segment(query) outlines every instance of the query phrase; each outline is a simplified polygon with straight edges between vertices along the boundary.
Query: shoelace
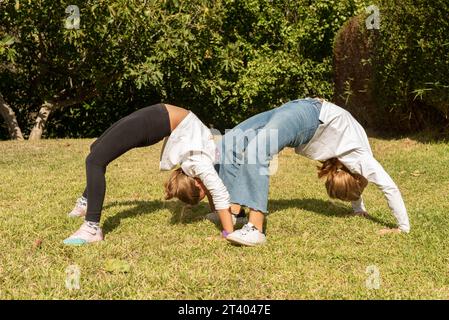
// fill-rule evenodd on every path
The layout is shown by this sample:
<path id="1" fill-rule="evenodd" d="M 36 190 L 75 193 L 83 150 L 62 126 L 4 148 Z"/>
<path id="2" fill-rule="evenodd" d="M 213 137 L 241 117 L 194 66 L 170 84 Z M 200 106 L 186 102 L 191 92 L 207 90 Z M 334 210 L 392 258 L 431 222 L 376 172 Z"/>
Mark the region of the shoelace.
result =
<path id="1" fill-rule="evenodd" d="M 253 226 L 251 226 L 247 224 L 246 224 L 242 227 L 241 231 L 243 235 L 245 235 L 250 232 L 254 230 L 255 229 L 257 229 Z"/>
<path id="2" fill-rule="evenodd" d="M 95 235 L 98 231 L 98 227 L 95 226 L 88 223 L 82 226 L 79 231 L 79 235 L 86 234 L 86 233 L 90 235 Z"/>
<path id="3" fill-rule="evenodd" d="M 80 207 L 83 206 L 87 206 L 87 199 L 86 199 L 82 197 L 80 198 L 78 198 L 76 202 L 76 205 Z"/>

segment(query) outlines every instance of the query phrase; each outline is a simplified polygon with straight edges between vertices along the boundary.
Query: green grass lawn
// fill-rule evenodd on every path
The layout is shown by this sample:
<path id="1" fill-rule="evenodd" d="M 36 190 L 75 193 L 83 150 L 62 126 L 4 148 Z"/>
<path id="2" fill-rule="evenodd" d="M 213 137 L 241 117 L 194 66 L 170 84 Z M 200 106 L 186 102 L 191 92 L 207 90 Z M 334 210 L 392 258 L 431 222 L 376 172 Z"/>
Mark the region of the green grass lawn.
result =
<path id="1" fill-rule="evenodd" d="M 401 189 L 410 217 L 412 229 L 410 234 L 377 235 L 379 229 L 394 225 L 395 221 L 381 192 L 374 186 L 369 186 L 363 196 L 372 219 L 351 216 L 350 204 L 328 200 L 323 184 L 316 177 L 316 163 L 296 155 L 290 150 L 285 150 L 279 158 L 279 171 L 272 177 L 271 184 L 266 246 L 251 248 L 233 246 L 219 238 L 219 229 L 202 217 L 209 212 L 205 203 L 184 213 L 182 204 L 175 201 L 164 202 L 162 185 L 169 173 L 158 171 L 160 145 L 131 151 L 111 164 L 107 174 L 107 192 L 102 220 L 105 242 L 81 247 L 64 246 L 62 241 L 79 227 L 81 220 L 69 219 L 66 215 L 83 189 L 85 181 L 84 161 L 92 140 L 51 140 L 34 143 L 0 142 L 0 299 L 316 299 L 449 299 L 449 146 L 443 143 L 424 144 L 407 139 L 387 141 L 371 139 L 374 153 Z M 79 290 L 67 290 L 66 285 L 66 267 L 77 264 L 81 273 Z M 380 271 L 380 289 L 368 289 L 365 282 L 373 276 L 366 269 L 373 265 Z M 129 272 L 109 272 L 107 265 L 110 259 L 117 259 L 129 265 Z"/>

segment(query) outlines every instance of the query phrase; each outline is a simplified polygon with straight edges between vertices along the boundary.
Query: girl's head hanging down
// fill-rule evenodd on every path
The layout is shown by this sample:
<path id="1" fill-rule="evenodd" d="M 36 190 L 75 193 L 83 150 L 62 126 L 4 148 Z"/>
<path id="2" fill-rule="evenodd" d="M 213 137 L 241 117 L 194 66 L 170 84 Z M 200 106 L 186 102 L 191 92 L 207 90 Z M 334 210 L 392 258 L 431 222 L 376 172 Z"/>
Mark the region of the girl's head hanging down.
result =
<path id="1" fill-rule="evenodd" d="M 168 180 L 165 184 L 165 199 L 168 200 L 173 198 L 177 198 L 187 204 L 192 205 L 197 205 L 206 195 L 205 188 L 200 180 L 189 176 L 184 173 L 180 167 L 172 172 Z"/>
<path id="2" fill-rule="evenodd" d="M 332 158 L 323 162 L 321 167 L 318 167 L 318 177 L 321 178 L 325 177 L 326 179 L 325 186 L 329 197 L 339 199 L 345 201 L 355 201 L 359 200 L 365 187 L 367 186 L 368 182 L 363 176 L 351 173 L 337 158 Z"/>

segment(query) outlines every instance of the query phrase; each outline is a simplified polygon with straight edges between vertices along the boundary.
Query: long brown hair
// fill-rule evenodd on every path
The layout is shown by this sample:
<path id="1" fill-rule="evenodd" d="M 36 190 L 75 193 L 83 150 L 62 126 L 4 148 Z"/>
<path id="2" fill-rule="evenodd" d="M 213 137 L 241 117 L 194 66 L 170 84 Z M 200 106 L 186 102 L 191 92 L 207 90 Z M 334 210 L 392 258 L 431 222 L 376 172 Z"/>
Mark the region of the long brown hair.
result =
<path id="1" fill-rule="evenodd" d="M 326 177 L 325 186 L 329 197 L 339 199 L 345 201 L 355 201 L 359 199 L 368 182 L 362 175 L 352 173 L 336 158 L 332 158 L 323 162 L 321 167 L 318 167 L 318 178 Z"/>
<path id="2" fill-rule="evenodd" d="M 200 200 L 200 191 L 199 187 L 195 183 L 195 179 L 187 175 L 183 172 L 180 167 L 172 172 L 168 180 L 164 185 L 165 189 L 165 199 L 168 200 L 173 198 L 177 198 L 187 204 L 192 205 L 197 205 Z"/>

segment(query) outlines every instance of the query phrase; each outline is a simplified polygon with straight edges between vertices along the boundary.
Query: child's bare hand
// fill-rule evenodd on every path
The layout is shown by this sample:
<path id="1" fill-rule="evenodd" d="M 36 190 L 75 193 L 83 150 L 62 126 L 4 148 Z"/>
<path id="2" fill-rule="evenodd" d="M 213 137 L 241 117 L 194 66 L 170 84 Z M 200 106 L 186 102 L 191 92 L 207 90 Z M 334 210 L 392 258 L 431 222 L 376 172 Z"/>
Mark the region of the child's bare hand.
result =
<path id="1" fill-rule="evenodd" d="M 398 228 L 386 228 L 379 230 L 378 234 L 382 236 L 384 235 L 394 233 L 401 233 L 402 231 Z"/>
<path id="2" fill-rule="evenodd" d="M 354 212 L 353 215 L 358 216 L 365 217 L 369 217 L 369 216 L 368 212 L 364 211 L 356 211 L 358 212 Z"/>

